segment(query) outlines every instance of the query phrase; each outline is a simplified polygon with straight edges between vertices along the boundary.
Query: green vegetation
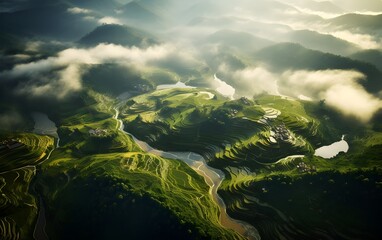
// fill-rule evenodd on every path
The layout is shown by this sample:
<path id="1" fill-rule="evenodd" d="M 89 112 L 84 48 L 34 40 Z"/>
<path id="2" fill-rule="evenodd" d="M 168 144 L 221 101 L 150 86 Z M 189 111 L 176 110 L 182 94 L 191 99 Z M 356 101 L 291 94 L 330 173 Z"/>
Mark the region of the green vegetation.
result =
<path id="1" fill-rule="evenodd" d="M 255 225 L 259 231 L 263 239 L 276 239 L 282 236 L 292 239 L 322 238 L 329 236 L 340 239 L 356 238 L 365 239 L 379 239 L 380 235 L 378 221 L 381 213 L 380 202 L 382 195 L 382 189 L 380 185 L 382 176 L 380 171 L 353 171 L 345 174 L 333 171 L 302 175 L 298 177 L 283 174 L 270 176 L 261 180 L 248 182 L 244 185 L 222 190 L 219 192 L 226 202 L 228 213 L 232 216 L 249 222 Z"/>
<path id="2" fill-rule="evenodd" d="M 367 62 L 373 64 L 378 67 L 378 69 L 382 71 L 382 50 L 372 49 L 370 50 L 364 50 L 350 55 L 351 58 L 361 61 Z"/>
<path id="3" fill-rule="evenodd" d="M 84 76 L 84 83 L 96 91 L 101 93 L 118 96 L 126 91 L 126 89 L 130 89 L 129 93 L 132 95 L 137 95 L 151 91 L 159 84 L 169 84 L 177 82 L 180 78 L 179 75 L 171 71 L 153 67 L 151 68 L 147 67 L 143 75 L 132 68 L 126 66 L 115 64 L 105 64 L 103 65 L 97 65 L 89 69 L 89 70 Z M 108 79 L 108 81 L 104 81 L 104 79 Z M 155 82 L 152 80 L 155 79 Z"/>
<path id="4" fill-rule="evenodd" d="M 122 113 L 125 118 L 125 128 L 137 137 L 160 149 L 166 150 L 187 151 L 196 152 L 207 157 L 212 165 L 221 169 L 227 166 L 238 166 L 256 169 L 263 163 L 272 163 L 286 156 L 300 154 L 312 154 L 314 148 L 307 140 L 305 136 L 312 138 L 318 138 L 318 122 L 307 115 L 302 104 L 297 101 L 274 96 L 264 96 L 253 101 L 245 98 L 228 101 L 214 92 L 197 89 L 169 89 L 135 97 L 128 101 Z M 284 132 L 284 136 L 278 135 L 279 138 L 286 138 L 279 141 L 271 140 L 272 131 Z"/>
<path id="5" fill-rule="evenodd" d="M 362 126 L 327 109 L 321 104 L 306 103 L 302 105 L 296 101 L 295 103 L 305 108 L 295 108 L 292 112 L 304 117 L 303 109 L 308 113 L 307 119 L 313 119 L 315 128 L 312 136 L 303 128 L 292 128 L 294 122 L 288 122 L 289 118 L 282 114 L 277 119 L 284 121 L 287 127 L 300 134 L 314 146 L 327 142 L 338 141 L 341 133 L 350 133 L 346 138 L 350 146 L 349 153 L 341 154 L 332 159 L 325 159 L 309 154 L 282 158 L 278 161 L 270 164 L 264 164 L 254 170 L 227 167 L 223 170 L 227 176 L 219 192 L 227 204 L 227 211 L 231 216 L 247 221 L 257 227 L 263 239 L 275 239 L 282 235 L 288 238 L 321 238 L 326 235 L 341 238 L 379 239 L 380 235 L 379 228 L 376 224 L 381 213 L 381 209 L 378 202 L 382 193 L 380 185 L 382 175 L 381 152 L 382 134 L 372 131 L 369 126 Z M 289 106 L 285 103 L 277 104 L 285 100 L 273 99 L 274 107 Z M 264 104 L 263 98 L 257 102 Z"/>
<path id="6" fill-rule="evenodd" d="M 140 152 L 130 152 L 126 153 L 93 155 L 79 159 L 69 159 L 58 156 L 53 160 L 43 166 L 44 175 L 41 180 L 41 184 L 48 208 L 54 215 L 48 217 L 48 235 L 56 239 L 63 239 L 74 232 L 80 236 L 101 239 L 108 233 L 115 237 L 122 237 L 123 235 L 149 237 L 145 234 L 156 234 L 161 237 L 211 238 L 218 239 L 222 236 L 229 238 L 240 238 L 236 235 L 222 228 L 219 223 L 218 216 L 218 208 L 214 205 L 208 192 L 209 188 L 200 176 L 181 161 L 165 159 Z M 154 226 L 157 224 L 164 228 L 172 228 L 174 232 L 162 232 Z M 105 224 L 105 229 L 86 231 L 100 223 Z M 83 219 L 91 216 L 90 223 L 81 220 L 73 222 L 73 215 L 77 219 Z M 148 208 L 154 212 L 143 210 L 142 202 L 148 202 Z M 138 207 L 142 212 L 130 210 L 134 205 Z M 123 215 L 113 214 L 116 210 L 127 213 Z M 108 216 L 115 219 L 106 221 L 103 218 Z M 168 218 L 178 220 L 168 223 Z M 89 204 L 83 201 L 88 198 Z M 141 217 L 147 220 L 142 222 Z"/>
<path id="7" fill-rule="evenodd" d="M 159 149 L 167 150 L 188 151 L 196 152 L 206 156 L 214 155 L 217 148 L 221 148 L 225 144 L 235 143 L 241 139 L 250 139 L 254 134 L 262 131 L 264 127 L 257 122 L 264 115 L 264 110 L 255 104 L 250 100 L 245 98 L 233 101 L 228 101 L 224 98 L 213 91 L 198 89 L 167 89 L 144 95 L 139 96 L 128 101 L 122 110 L 122 116 L 124 117 L 125 129 L 137 137 L 146 141 Z"/>
<path id="8" fill-rule="evenodd" d="M 28 133 L 20 134 L 7 134 L 1 136 L 2 148 L 0 152 L 0 238 L 5 239 L 26 239 L 32 236 L 35 220 L 37 216 L 37 203 L 35 197 L 30 192 L 30 186 L 33 178 L 36 174 L 36 165 L 42 163 L 49 155 L 53 149 L 54 140 L 50 137 L 37 135 Z"/>
<path id="9" fill-rule="evenodd" d="M 0 173 L 0 228 L 0 237 L 3 239 L 27 239 L 32 236 L 35 220 L 37 217 L 37 205 L 36 198 L 32 195 L 29 192 L 31 182 L 36 173 L 36 166 L 28 166 L 16 170 Z"/>
<path id="10" fill-rule="evenodd" d="M 356 236 L 373 239 L 378 235 L 377 226 L 368 222 L 376 220 L 379 209 L 377 204 L 381 191 L 380 184 L 382 180 L 380 159 L 382 142 L 382 134 L 374 131 L 372 126 L 363 126 L 343 117 L 326 107 L 324 102 L 304 102 L 278 96 L 262 95 L 252 100 L 245 98 L 229 100 L 210 90 L 195 88 L 182 89 L 164 89 L 134 97 L 119 105 L 126 131 L 162 150 L 195 152 L 204 156 L 210 165 L 223 171 L 226 176 L 218 191 L 226 203 L 228 213 L 234 218 L 248 222 L 257 228 L 264 239 L 277 238 L 280 233 L 291 238 L 300 238 L 329 236 Z M 30 207 L 23 207 L 21 212 L 8 212 L 2 219 L 8 230 L 2 234 L 31 234 L 33 220 L 20 219 L 21 215 L 36 219 L 37 207 L 35 198 L 27 192 L 35 171 L 34 165 L 40 163 L 41 173 L 37 177 L 34 189 L 44 199 L 48 236 L 54 239 L 67 239 L 73 234 L 79 238 L 101 239 L 128 236 L 134 239 L 158 237 L 176 239 L 240 239 L 239 235 L 222 227 L 219 221 L 219 210 L 209 193 L 209 188 L 204 179 L 182 161 L 167 159 L 144 151 L 126 134 L 119 130 L 120 122 L 114 117 L 117 113 L 114 99 L 88 89 L 82 94 L 80 103 L 75 110 L 58 112 L 52 115 L 59 124 L 60 147 L 53 152 L 49 160 L 42 162 L 48 151 L 53 149 L 53 140 L 48 137 L 31 134 L 20 134 L 4 138 L 12 138 L 23 144 L 12 150 L 3 151 L 2 159 L 14 158 L 13 162 L 1 161 L 2 169 L 19 169 L 2 174 L 2 191 L 7 192 L 3 205 L 21 208 L 16 202 L 26 201 Z M 329 159 L 314 156 L 314 149 L 338 141 L 342 134 L 350 132 L 346 139 L 351 147 L 348 153 Z M 337 214 L 331 214 L 339 203 L 342 211 Z M 358 202 L 366 207 L 351 211 Z M 377 211 L 367 211 L 366 206 L 373 206 Z M 352 231 L 347 230 L 346 226 L 352 226 Z M 13 189 L 13 184 L 21 186 Z M 341 197 L 335 197 L 338 192 Z"/>
<path id="11" fill-rule="evenodd" d="M 0 239 L 95 239 L 259 239 L 351 239 L 380 240 L 382 235 L 379 228 L 382 194 L 382 55 L 380 49 L 382 33 L 382 15 L 373 15 L 382 9 L 382 0 L 282 1 L 259 0 L 255 1 L 103 0 L 16 0 L 3 0 L 0 7 Z M 328 160 L 319 156 L 322 148 L 330 145 L 343 147 L 343 151 Z M 235 100 L 219 94 L 226 88 L 234 93 Z M 292 95 L 307 101 L 291 99 Z M 183 87 L 170 89 L 172 85 Z"/>
<path id="12" fill-rule="evenodd" d="M 102 239 L 107 238 L 119 238 L 127 235 L 133 238 L 147 238 L 154 237 L 192 239 L 206 238 L 218 239 L 222 237 L 239 240 L 240 236 L 222 227 L 219 222 L 219 211 L 209 194 L 209 188 L 202 177 L 181 161 L 165 159 L 142 151 L 133 141 L 131 137 L 118 130 L 119 122 L 113 118 L 115 111 L 111 99 L 90 90 L 84 97 L 86 105 L 79 107 L 74 114 L 61 120 L 61 125 L 58 131 L 61 139 L 60 147 L 52 153 L 52 157 L 41 165 L 41 170 L 44 174 L 39 176 L 37 182 L 37 188 L 44 200 L 47 210 L 47 234 L 54 239 L 66 239 L 70 234 L 82 238 Z M 88 130 L 100 129 L 100 136 L 94 136 Z M 90 217 L 89 221 L 83 221 Z"/>
<path id="13" fill-rule="evenodd" d="M 0 139 L 4 142 L 14 142 L 13 144 L 19 143 L 20 146 L 10 149 L 5 144 L 3 149 L 0 150 L 0 168 L 2 172 L 24 167 L 31 165 L 35 165 L 43 161 L 49 153 L 53 148 L 54 140 L 50 137 L 27 133 L 19 133 L 21 134 L 2 135 Z"/>
<path id="14" fill-rule="evenodd" d="M 210 165 L 223 171 L 226 175 L 219 192 L 227 204 L 227 210 L 232 217 L 246 221 L 257 227 L 264 239 L 273 239 L 279 237 L 280 232 L 291 238 L 306 238 L 311 235 L 319 238 L 326 235 L 335 236 L 357 236 L 373 239 L 379 235 L 376 224 L 368 224 L 376 219 L 378 215 L 366 209 L 367 203 L 379 210 L 376 200 L 380 195 L 381 167 L 381 151 L 382 135 L 372 130 L 370 126 L 361 125 L 351 119 L 347 119 L 326 107 L 324 102 L 303 102 L 283 97 L 264 95 L 251 100 L 243 98 L 238 100 L 229 101 L 212 92 L 211 100 L 205 98 L 210 94 L 202 94 L 201 89 L 169 89 L 143 95 L 130 99 L 122 110 L 126 129 L 137 137 L 160 149 L 175 151 L 191 151 L 200 153 L 206 157 Z M 343 133 L 352 133 L 345 136 L 350 146 L 349 152 L 328 160 L 314 155 L 314 149 L 339 140 Z M 350 214 L 341 214 L 350 211 L 357 205 L 357 200 L 366 206 Z M 330 215 L 338 204 L 342 206 L 341 213 Z M 363 188 L 370 193 L 370 198 L 356 191 Z M 343 204 L 347 198 L 358 199 Z M 341 198 L 335 197 L 336 192 L 343 193 Z M 314 207 L 322 202 L 324 206 L 320 208 Z M 289 217 L 293 218 L 294 222 L 286 221 Z M 347 230 L 345 226 L 352 226 L 352 230 Z M 305 214 L 308 208 L 312 213 Z"/>

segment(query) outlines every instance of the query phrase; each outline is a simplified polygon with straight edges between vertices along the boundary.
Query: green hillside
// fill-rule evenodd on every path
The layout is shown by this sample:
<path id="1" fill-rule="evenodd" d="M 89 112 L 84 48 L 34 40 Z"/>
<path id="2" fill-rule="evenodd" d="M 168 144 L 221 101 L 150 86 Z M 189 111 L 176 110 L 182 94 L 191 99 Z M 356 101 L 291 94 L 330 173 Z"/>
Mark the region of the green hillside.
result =
<path id="1" fill-rule="evenodd" d="M 54 147 L 54 140 L 50 137 L 26 133 L 21 134 L 1 134 L 0 139 L 1 143 L 0 156 L 0 235 L 1 239 L 29 239 L 33 234 L 34 226 L 38 211 L 38 203 L 35 195 L 31 193 L 33 189 L 31 185 L 36 174 L 36 166 L 47 159 Z"/>
<path id="2" fill-rule="evenodd" d="M 381 72 L 382 70 L 382 51 L 378 50 L 365 50 L 353 54 L 349 56 L 350 58 L 369 63 L 374 64 L 376 65 Z"/>
<path id="3" fill-rule="evenodd" d="M 382 141 L 382 135 L 342 117 L 319 103 L 302 102 L 282 97 L 264 95 L 253 100 L 243 98 L 230 101 L 209 90 L 201 89 L 167 89 L 131 98 L 122 110 L 126 130 L 159 149 L 170 151 L 190 151 L 199 153 L 207 158 L 210 165 L 223 171 L 226 177 L 219 192 L 227 204 L 229 214 L 235 218 L 244 220 L 254 225 L 265 239 L 279 238 L 280 234 L 293 238 L 321 237 L 327 234 L 334 236 L 354 236 L 375 238 L 379 235 L 376 224 L 372 224 L 378 213 L 361 208 L 351 214 L 329 214 L 333 210 L 332 206 L 342 205 L 342 211 L 349 212 L 358 204 L 357 200 L 346 202 L 348 198 L 357 199 L 364 204 L 370 204 L 380 211 L 376 200 L 382 193 L 379 187 L 382 175 L 380 173 L 381 166 L 380 152 Z M 347 154 L 339 154 L 335 159 L 325 159 L 314 155 L 314 148 L 337 141 L 344 132 L 353 132 L 346 138 L 351 148 Z M 369 198 L 357 192 L 358 187 L 373 193 Z M 337 192 L 348 191 L 346 197 L 333 198 Z M 322 201 L 329 203 L 320 208 L 314 207 Z M 328 193 L 317 200 L 320 191 Z M 310 187 L 311 183 L 320 185 L 319 189 Z M 341 188 L 344 183 L 348 183 L 348 188 Z M 353 226 L 353 232 L 344 226 Z M 295 221 L 285 220 L 292 216 Z M 311 215 L 303 214 L 309 210 Z M 328 225 L 332 226 L 333 230 L 329 230 Z"/>
<path id="4" fill-rule="evenodd" d="M 77 39 L 85 34 L 97 25 L 97 23 L 84 20 L 81 15 L 73 15 L 66 10 L 73 5 L 62 1 L 52 2 L 51 1 L 40 4 L 33 5 L 29 8 L 13 12 L 0 13 L 0 28 L 2 32 L 16 34 L 21 36 L 47 38 L 65 41 L 72 41 Z M 71 31 L 67 31 L 69 26 Z"/>
<path id="5" fill-rule="evenodd" d="M 292 69 L 297 70 L 323 70 L 332 69 L 353 70 L 357 70 L 363 73 L 367 76 L 367 81 L 361 83 L 370 91 L 375 93 L 381 90 L 381 86 L 380 81 L 382 74 L 374 65 L 367 63 L 336 55 L 313 50 L 305 48 L 298 44 L 290 43 L 279 43 L 263 49 L 254 54 L 254 60 L 264 63 L 271 67 L 272 70 L 278 72 Z"/>
<path id="6" fill-rule="evenodd" d="M 349 55 L 359 50 L 356 45 L 335 37 L 331 35 L 327 34 L 321 34 L 317 32 L 313 31 L 305 30 L 295 31 L 291 32 L 286 35 L 287 40 L 291 42 L 298 43 L 307 48 L 324 52 L 345 56 Z"/>
<path id="7" fill-rule="evenodd" d="M 223 236 L 230 239 L 241 237 L 231 231 L 222 228 L 219 222 L 219 211 L 209 195 L 209 188 L 202 177 L 184 163 L 178 160 L 170 160 L 144 152 L 132 141 L 131 137 L 117 130 L 119 122 L 114 119 L 113 100 L 94 92 L 89 92 L 86 96 L 88 103 L 71 116 L 61 120 L 61 125 L 58 130 L 61 140 L 60 147 L 53 152 L 51 159 L 43 163 L 41 170 L 44 174 L 37 179 L 37 188 L 44 198 L 47 210 L 51 214 L 47 215 L 47 230 L 48 236 L 58 239 L 65 239 L 74 234 L 79 238 L 105 239 L 110 237 L 117 238 L 128 235 L 134 239 L 154 237 L 192 239 L 218 239 Z M 99 133 L 94 134 L 90 131 L 97 129 Z"/>
<path id="8" fill-rule="evenodd" d="M 381 240 L 380 221 L 382 214 L 382 0 L 218 0 L 0 0 L 0 240 L 115 240 L 212 240 Z"/>
<path id="9" fill-rule="evenodd" d="M 114 24 L 104 24 L 106 25 L 99 26 L 89 33 L 80 39 L 79 42 L 82 45 L 89 46 L 93 46 L 97 45 L 101 43 L 109 43 L 127 46 L 146 47 L 158 43 L 156 39 L 151 35 L 140 30 L 136 29 L 132 27 Z"/>

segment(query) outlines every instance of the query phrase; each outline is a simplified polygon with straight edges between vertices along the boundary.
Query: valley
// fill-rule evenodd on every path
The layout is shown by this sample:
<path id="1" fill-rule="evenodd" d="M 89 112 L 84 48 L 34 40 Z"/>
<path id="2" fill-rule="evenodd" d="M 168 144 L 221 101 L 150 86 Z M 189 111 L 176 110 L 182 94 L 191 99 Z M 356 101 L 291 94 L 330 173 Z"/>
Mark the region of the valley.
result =
<path id="1" fill-rule="evenodd" d="M 89 214 L 89 210 L 76 199 L 95 197 L 86 188 L 99 185 L 111 192 L 114 197 L 94 202 L 99 210 L 111 215 L 114 207 L 123 208 L 121 204 L 127 202 L 160 206 L 161 214 L 181 219 L 182 225 L 171 225 L 175 232 L 157 232 L 166 236 L 181 236 L 191 238 L 198 236 L 213 238 L 226 234 L 233 238 L 259 239 L 263 236 L 277 236 L 286 224 L 290 236 L 305 237 L 296 230 L 315 223 L 307 222 L 303 215 L 290 222 L 284 214 L 296 214 L 284 212 L 294 204 L 300 204 L 302 212 L 311 207 L 303 205 L 300 201 L 307 201 L 297 192 L 290 191 L 282 199 L 283 204 L 269 200 L 280 197 L 269 197 L 297 185 L 314 198 L 316 188 L 309 188 L 306 184 L 318 184 L 323 181 L 330 185 L 321 184 L 324 192 L 333 191 L 335 186 L 346 181 L 350 188 L 364 185 L 378 192 L 381 176 L 373 161 L 364 161 L 364 148 L 350 148 L 349 152 L 327 160 L 316 155 L 315 151 L 324 141 L 333 142 L 345 129 L 338 129 L 336 135 L 328 123 L 323 127 L 320 117 L 308 114 L 317 111 L 312 103 L 290 98 L 266 95 L 253 100 L 245 98 L 231 100 L 210 89 L 180 88 L 169 88 L 161 89 L 118 102 L 104 95 L 91 91 L 83 95 L 88 103 L 73 115 L 69 114 L 61 120 L 56 132 L 52 132 L 52 124 L 45 124 L 46 130 L 38 128 L 42 134 L 50 132 L 57 140 L 56 149 L 50 141 L 51 148 L 35 160 L 31 157 L 22 157 L 30 162 L 8 167 L 11 171 L 2 173 L 5 177 L 12 172 L 31 170 L 34 176 L 36 171 L 45 173 L 38 177 L 34 187 L 44 201 L 46 220 L 38 220 L 38 224 L 46 223 L 46 236 L 57 238 L 65 237 L 64 232 L 55 233 L 56 224 L 63 224 L 68 227 L 63 231 L 77 232 L 82 237 L 96 237 L 83 231 L 94 224 L 107 224 L 95 214 L 91 223 L 79 227 L 69 224 L 71 220 L 60 210 L 64 205 L 67 213 L 79 208 L 84 209 L 78 214 Z M 354 234 L 362 236 L 361 232 L 344 233 L 342 227 L 334 223 L 343 222 L 342 216 L 336 216 L 338 220 L 332 222 L 335 232 L 326 232 L 322 229 L 308 233 L 316 236 Z M 136 225 L 134 229 L 112 222 L 117 225 L 106 225 L 116 234 L 123 234 L 122 226 L 140 237 L 140 229 L 145 225 Z M 276 213 L 272 223 L 258 215 L 246 216 L 247 209 Z M 369 132 L 374 144 L 382 139 L 380 134 Z M 355 136 L 349 138 L 349 145 L 358 141 L 364 141 Z M 37 199 L 32 196 L 34 207 L 34 214 L 37 218 Z M 35 229 L 31 222 L 22 229 Z M 190 213 L 180 206 L 185 204 L 190 206 Z M 374 235 L 374 228 L 371 224 L 368 231 Z M 135 221 L 138 216 L 132 216 L 127 222 Z M 23 233 L 12 230 L 15 237 Z M 14 152 L 15 157 L 21 157 L 21 153 Z M 334 138 L 325 135 L 329 130 Z M 274 230 L 266 232 L 266 225 Z M 41 227 L 36 226 L 36 231 L 42 232 Z M 153 149 L 150 144 L 162 150 Z M 350 208 L 356 203 L 348 203 Z M 6 217 L 4 223 L 10 224 Z M 353 161 L 347 158 L 351 154 Z M 46 159 L 38 164 L 39 159 Z M 46 122 L 46 116 L 41 118 Z"/>
<path id="2" fill-rule="evenodd" d="M 382 2 L 378 0 L 333 0 L 329 1 L 307 0 L 218 0 L 56 0 L 2 0 L 0 7 L 0 239 L 9 240 L 119 239 L 252 240 L 309 240 L 313 239 L 338 240 L 378 240 L 382 238 L 379 224 L 382 213 L 382 57 Z"/>

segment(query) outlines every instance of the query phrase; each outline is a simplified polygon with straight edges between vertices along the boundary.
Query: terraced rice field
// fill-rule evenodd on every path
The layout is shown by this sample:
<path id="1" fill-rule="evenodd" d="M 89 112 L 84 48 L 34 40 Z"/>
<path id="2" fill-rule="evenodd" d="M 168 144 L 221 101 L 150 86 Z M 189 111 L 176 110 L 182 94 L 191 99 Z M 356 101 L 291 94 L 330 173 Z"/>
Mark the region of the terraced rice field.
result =
<path id="1" fill-rule="evenodd" d="M 196 90 L 166 90 L 166 92 L 157 92 L 137 98 L 133 111 L 128 103 L 124 110 L 126 129 L 137 137 L 146 141 L 152 146 L 169 151 L 187 151 L 196 152 L 202 155 L 208 160 L 210 165 L 223 171 L 226 176 L 219 191 L 227 205 L 228 212 L 235 218 L 247 220 L 255 226 L 258 220 L 262 235 L 272 238 L 276 238 L 284 233 L 292 237 L 307 236 L 298 232 L 299 227 L 284 214 L 286 204 L 276 207 L 262 201 L 273 190 L 256 185 L 260 182 L 270 182 L 287 186 L 309 174 L 313 174 L 317 172 L 326 176 L 327 171 L 338 170 L 346 174 L 349 170 L 344 167 L 354 165 L 342 155 L 330 162 L 314 156 L 314 150 L 333 137 L 338 131 L 331 131 L 335 125 L 328 116 L 313 115 L 321 111 L 319 106 L 314 107 L 310 102 L 306 107 L 303 102 L 297 100 L 274 96 L 263 96 L 253 101 L 246 99 L 229 101 L 214 97 L 211 101 L 200 105 L 193 105 L 202 99 L 197 93 L 190 94 Z M 319 230 L 311 234 L 318 236 L 328 236 L 326 232 Z M 264 219 L 262 214 L 269 215 L 275 220 Z M 359 157 L 351 158 L 361 160 L 360 152 L 354 154 Z M 148 111 L 140 106 L 150 106 Z M 261 213 L 257 214 L 256 209 L 261 209 Z M 370 160 L 364 162 L 365 167 Z M 314 114 L 309 116 L 307 111 Z M 158 111 L 165 108 L 165 112 Z M 158 106 L 153 103 L 157 100 Z M 336 118 L 335 114 L 329 116 Z M 255 195 L 253 188 L 257 191 Z M 279 198 L 276 193 L 274 197 Z"/>
<path id="2" fill-rule="evenodd" d="M 64 120 L 65 125 L 60 127 L 73 131 L 61 131 L 60 137 L 64 139 L 60 148 L 49 161 L 42 164 L 42 170 L 44 174 L 39 181 L 39 185 L 46 186 L 53 186 L 54 191 L 49 191 L 42 193 L 46 203 L 48 212 L 55 212 L 60 215 L 58 195 L 62 198 L 69 198 L 73 201 L 79 196 L 72 194 L 66 195 L 66 190 L 74 188 L 80 179 L 111 179 L 120 183 L 119 185 L 124 186 L 119 192 L 115 201 L 124 201 L 123 196 L 129 196 L 133 195 L 135 199 L 143 199 L 144 196 L 148 196 L 156 202 L 163 208 L 175 215 L 182 224 L 189 225 L 197 235 L 217 239 L 221 237 L 229 239 L 241 239 L 240 235 L 221 226 L 219 219 L 220 213 L 209 193 L 210 187 L 205 183 L 204 178 L 199 175 L 186 164 L 178 160 L 173 160 L 147 153 L 140 149 L 129 136 L 118 131 L 121 126 L 108 102 L 103 104 L 97 102 L 106 100 L 99 98 L 94 105 L 98 111 L 104 112 L 104 117 L 90 121 L 78 122 L 78 118 L 70 117 Z M 104 145 L 97 147 L 97 152 L 83 152 L 84 146 L 93 149 L 95 145 L 90 146 L 91 138 L 86 136 L 86 126 L 96 126 L 103 122 L 114 123 L 104 127 L 109 131 L 114 131 L 118 134 L 112 139 L 113 145 Z M 84 115 L 82 119 L 88 119 L 88 110 L 84 109 L 76 114 Z M 48 218 L 47 225 L 48 233 L 52 226 Z M 115 143 L 122 144 L 123 148 L 115 147 Z M 207 94 L 202 93 L 200 97 L 205 99 Z M 62 215 L 63 221 L 71 221 Z M 114 187 L 110 185 L 111 191 L 116 191 Z M 102 201 L 102 196 L 97 201 Z M 101 116 L 99 112 L 94 114 Z"/>
<path id="3" fill-rule="evenodd" d="M 39 163 L 44 160 L 44 159 L 54 147 L 54 140 L 52 137 L 26 133 L 22 134 L 9 136 L 4 136 L 3 139 L 15 139 L 23 145 L 14 149 L 4 149 L 0 150 L 0 172 L 4 172 L 31 165 L 35 165 Z"/>
<path id="4" fill-rule="evenodd" d="M 35 197 L 30 194 L 30 185 L 36 174 L 36 166 L 48 158 L 54 148 L 54 140 L 52 137 L 39 135 L 28 133 L 22 133 L 24 134 L 8 135 L 2 137 L 3 139 L 12 139 L 19 143 L 17 147 L 9 149 L 5 148 L 0 151 L 0 228 L 0 239 L 26 239 L 32 236 L 32 231 L 34 222 L 37 215 L 37 205 Z"/>
<path id="5" fill-rule="evenodd" d="M 166 208 L 174 212 L 180 220 L 200 226 L 202 232 L 208 236 L 225 236 L 231 239 L 240 239 L 240 236 L 221 227 L 219 220 L 219 211 L 217 206 L 213 202 L 209 193 L 209 188 L 202 177 L 195 172 L 184 163 L 178 160 L 172 160 L 141 152 L 122 153 L 94 155 L 80 159 L 72 160 L 66 160 L 56 159 L 47 164 L 44 164 L 44 171 L 49 171 L 55 178 L 59 179 L 62 174 L 62 169 L 72 169 L 76 174 L 71 174 L 70 179 L 83 178 L 106 174 L 110 175 L 129 186 L 128 188 L 136 194 L 148 194 Z M 72 180 L 69 183 L 62 181 L 61 188 L 65 188 L 70 185 Z"/>
<path id="6" fill-rule="evenodd" d="M 37 205 L 35 197 L 29 193 L 29 187 L 33 178 L 36 173 L 36 169 L 33 165 L 28 167 L 24 167 L 13 171 L 9 171 L 6 173 L 0 174 L 0 218 L 0 235 L 1 239 L 26 239 L 31 235 L 31 231 L 34 220 L 37 215 Z"/>

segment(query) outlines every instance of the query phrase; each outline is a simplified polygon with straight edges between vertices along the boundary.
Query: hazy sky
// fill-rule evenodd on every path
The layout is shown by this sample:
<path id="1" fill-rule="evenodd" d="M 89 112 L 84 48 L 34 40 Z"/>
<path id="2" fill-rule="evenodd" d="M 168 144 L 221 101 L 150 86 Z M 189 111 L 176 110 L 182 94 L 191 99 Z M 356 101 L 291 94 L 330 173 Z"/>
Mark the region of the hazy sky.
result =
<path id="1" fill-rule="evenodd" d="M 5 58 L 14 60 L 14 66 L 7 70 L 0 72 L 0 76 L 7 79 L 26 79 L 14 89 L 15 93 L 35 96 L 48 95 L 58 98 L 64 98 L 73 92 L 80 91 L 83 86 L 82 76 L 92 66 L 108 63 L 122 64 L 133 68 L 143 76 L 153 68 L 161 68 L 182 80 L 204 86 L 214 87 L 217 81 L 212 77 L 216 72 L 223 81 L 235 87 L 235 97 L 251 96 L 265 92 L 272 94 L 285 94 L 297 98 L 301 94 L 314 100 L 326 99 L 329 106 L 364 122 L 368 121 L 381 106 L 380 96 L 366 90 L 363 83 L 368 80 L 368 76 L 359 70 L 327 69 L 314 70 L 297 66 L 292 69 L 281 69 L 270 61 L 254 60 L 261 48 L 288 41 L 296 42 L 307 48 L 341 55 L 345 57 L 353 53 L 369 49 L 382 50 L 382 27 L 375 15 L 382 13 L 382 0 L 334 0 L 330 1 L 282 0 L 278 1 L 264 0 L 253 1 L 247 0 L 223 0 L 219 1 L 207 0 L 181 1 L 171 0 L 151 1 L 147 0 L 137 1 L 143 5 L 113 5 L 114 11 L 105 10 L 89 3 L 76 6 L 74 1 L 62 3 L 67 7 L 59 21 L 73 21 L 84 29 L 84 34 L 70 41 L 55 39 L 53 34 L 57 27 L 52 27 L 52 36 L 26 40 L 24 52 Z M 78 46 L 77 41 L 84 35 L 94 29 L 87 26 L 106 24 L 131 25 L 154 36 L 159 44 L 144 48 L 112 44 L 114 33 L 100 33 L 110 39 L 95 46 Z M 369 18 L 367 25 L 358 19 L 345 22 L 337 22 L 335 18 L 350 12 L 358 12 Z M 26 6 L 26 1 L 2 1 L 1 8 L 11 10 Z M 38 52 L 46 50 L 47 46 L 60 48 L 49 57 L 41 57 Z M 49 29 L 44 18 L 38 23 L 39 16 L 35 16 L 37 23 Z M 133 7 L 133 13 L 140 13 L 135 15 L 130 12 L 129 7 Z M 213 34 L 223 30 L 229 30 L 217 35 Z M 300 54 L 294 57 L 305 57 L 309 55 Z M 183 73 L 189 71 L 187 78 Z M 270 54 L 265 58 L 273 58 Z M 29 19 L 23 19 L 27 24 Z M 33 27 L 39 29 L 39 25 Z"/>

